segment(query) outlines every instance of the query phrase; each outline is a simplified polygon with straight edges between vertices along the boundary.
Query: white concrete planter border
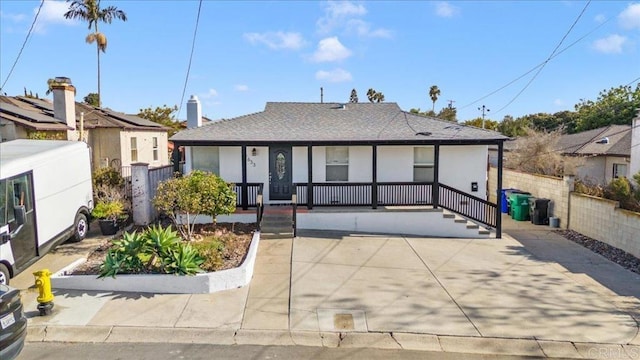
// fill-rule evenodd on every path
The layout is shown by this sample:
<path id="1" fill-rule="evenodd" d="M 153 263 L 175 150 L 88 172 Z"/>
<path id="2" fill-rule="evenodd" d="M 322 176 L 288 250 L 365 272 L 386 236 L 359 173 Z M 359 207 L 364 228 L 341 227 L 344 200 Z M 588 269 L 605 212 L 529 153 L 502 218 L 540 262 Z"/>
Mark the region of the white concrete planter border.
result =
<path id="1" fill-rule="evenodd" d="M 193 276 L 185 276 L 166 274 L 118 275 L 114 278 L 106 278 L 98 279 L 96 275 L 66 275 L 87 259 L 79 259 L 51 276 L 52 289 L 61 289 L 130 292 L 157 293 L 210 293 L 242 287 L 249 284 L 253 274 L 260 236 L 260 232 L 254 232 L 248 252 L 243 262 L 239 267 L 215 272 L 198 274 Z"/>

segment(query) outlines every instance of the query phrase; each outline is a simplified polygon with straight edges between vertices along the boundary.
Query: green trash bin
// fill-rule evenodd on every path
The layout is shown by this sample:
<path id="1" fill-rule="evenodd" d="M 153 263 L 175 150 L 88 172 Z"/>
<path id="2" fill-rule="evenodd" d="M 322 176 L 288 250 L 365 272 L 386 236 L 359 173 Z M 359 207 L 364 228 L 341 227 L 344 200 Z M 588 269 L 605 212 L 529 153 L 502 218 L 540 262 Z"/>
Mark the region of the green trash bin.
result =
<path id="1" fill-rule="evenodd" d="M 528 194 L 513 194 L 513 200 L 512 205 L 513 207 L 512 218 L 517 221 L 527 221 L 530 219 L 529 198 L 532 196 Z"/>

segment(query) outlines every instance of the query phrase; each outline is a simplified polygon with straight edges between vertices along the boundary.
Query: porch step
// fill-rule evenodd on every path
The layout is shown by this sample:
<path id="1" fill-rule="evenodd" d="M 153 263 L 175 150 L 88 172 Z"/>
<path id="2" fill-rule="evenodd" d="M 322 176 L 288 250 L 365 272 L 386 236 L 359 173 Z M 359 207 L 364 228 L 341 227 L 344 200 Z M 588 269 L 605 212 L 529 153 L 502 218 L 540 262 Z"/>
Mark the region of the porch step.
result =
<path id="1" fill-rule="evenodd" d="M 267 232 L 261 231 L 260 238 L 263 239 L 276 239 L 293 238 L 293 233 L 292 231 L 286 232 Z"/>
<path id="2" fill-rule="evenodd" d="M 457 215 L 458 214 L 447 212 L 449 211 L 443 211 L 443 218 L 448 219 L 452 219 L 455 224 L 461 224 L 458 226 L 465 226 L 467 229 L 472 231 L 477 230 L 478 236 L 485 238 L 490 236 L 491 232 L 485 228 L 481 227 L 477 224 L 464 218 Z"/>
<path id="3" fill-rule="evenodd" d="M 276 207 L 274 208 L 265 209 L 265 213 L 263 215 L 261 226 L 261 238 L 266 239 L 293 238 L 292 208 L 282 207 Z"/>

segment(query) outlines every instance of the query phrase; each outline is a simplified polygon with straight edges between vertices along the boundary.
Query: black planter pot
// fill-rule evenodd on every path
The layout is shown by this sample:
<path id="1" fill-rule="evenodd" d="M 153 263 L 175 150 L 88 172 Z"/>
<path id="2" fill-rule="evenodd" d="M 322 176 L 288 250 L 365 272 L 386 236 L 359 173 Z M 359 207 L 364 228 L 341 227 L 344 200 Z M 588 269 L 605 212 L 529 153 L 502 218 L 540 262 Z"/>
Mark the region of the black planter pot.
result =
<path id="1" fill-rule="evenodd" d="M 118 224 L 115 220 L 99 219 L 98 221 L 102 236 L 103 235 L 115 235 L 117 232 L 119 228 Z"/>

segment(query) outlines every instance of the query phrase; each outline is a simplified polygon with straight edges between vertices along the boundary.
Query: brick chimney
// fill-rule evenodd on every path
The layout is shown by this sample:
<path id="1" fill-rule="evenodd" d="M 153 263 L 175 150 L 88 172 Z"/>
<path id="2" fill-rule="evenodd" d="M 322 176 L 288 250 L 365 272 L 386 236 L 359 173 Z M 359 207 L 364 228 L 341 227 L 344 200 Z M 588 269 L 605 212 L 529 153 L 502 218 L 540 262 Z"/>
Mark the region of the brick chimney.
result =
<path id="1" fill-rule="evenodd" d="M 632 179 L 634 175 L 640 171 L 640 109 L 639 108 L 636 116 L 632 122 L 632 127 L 631 152 L 629 172 L 629 178 Z"/>
<path id="2" fill-rule="evenodd" d="M 202 116 L 201 105 L 196 95 L 191 95 L 191 97 L 187 103 L 187 128 L 193 128 L 202 126 Z"/>
<path id="3" fill-rule="evenodd" d="M 76 125 L 75 97 L 76 89 L 72 84 L 70 79 L 66 77 L 56 77 L 53 85 L 52 86 L 53 98 L 54 118 L 63 122 L 73 130 L 67 131 L 67 140 L 77 140 Z"/>

